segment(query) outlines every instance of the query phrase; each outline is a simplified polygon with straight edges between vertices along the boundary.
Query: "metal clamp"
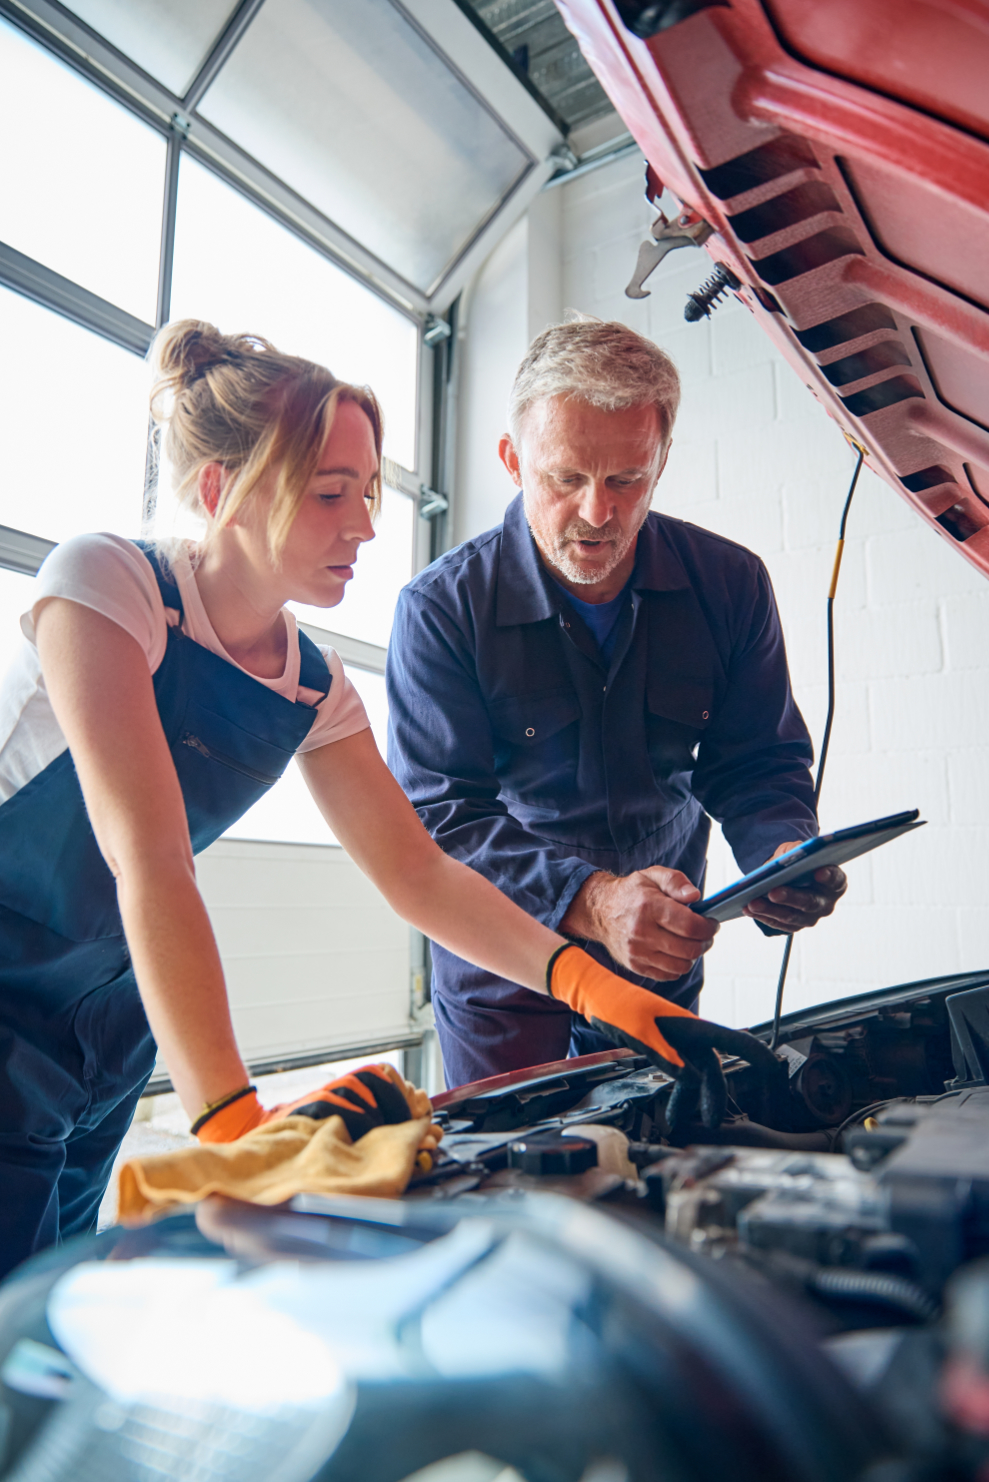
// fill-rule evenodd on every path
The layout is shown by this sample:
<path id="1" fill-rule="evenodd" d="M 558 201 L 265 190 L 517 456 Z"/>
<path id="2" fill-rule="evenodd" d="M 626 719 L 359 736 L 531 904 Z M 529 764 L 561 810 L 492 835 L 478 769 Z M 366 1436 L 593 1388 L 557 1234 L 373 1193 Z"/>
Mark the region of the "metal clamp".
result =
<path id="1" fill-rule="evenodd" d="M 449 508 L 449 500 L 439 492 L 424 484 L 420 486 L 418 509 L 418 514 L 422 519 L 430 520 L 441 514 L 446 513 Z"/>
<path id="2" fill-rule="evenodd" d="M 672 222 L 661 211 L 651 229 L 651 239 L 641 244 L 634 274 L 624 294 L 631 299 L 641 299 L 649 296 L 649 290 L 644 289 L 642 285 L 669 252 L 681 247 L 702 246 L 713 233 L 713 228 L 692 209 L 685 207 Z"/>
<path id="3" fill-rule="evenodd" d="M 423 326 L 423 341 L 428 348 L 435 349 L 451 337 L 452 330 L 449 322 L 431 313 L 426 316 Z"/>

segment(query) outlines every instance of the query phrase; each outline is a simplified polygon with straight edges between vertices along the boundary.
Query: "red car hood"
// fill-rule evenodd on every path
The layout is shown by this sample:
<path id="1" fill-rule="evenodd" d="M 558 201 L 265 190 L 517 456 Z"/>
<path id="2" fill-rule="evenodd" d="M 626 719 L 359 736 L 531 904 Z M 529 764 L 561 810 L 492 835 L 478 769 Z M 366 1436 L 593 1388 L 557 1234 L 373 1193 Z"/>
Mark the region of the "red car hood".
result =
<path id="1" fill-rule="evenodd" d="M 650 195 L 658 199 L 662 183 L 714 228 L 706 249 L 741 279 L 740 296 L 804 381 L 879 473 L 973 564 L 989 573 L 989 3 L 983 0 L 811 0 L 556 0 L 585 56 L 650 162 Z"/>
<path id="2" fill-rule="evenodd" d="M 627 1049 L 617 1049 L 543 1064 L 506 1073 L 457 1087 L 431 1097 L 434 1110 L 453 1110 L 458 1103 L 509 1090 L 523 1093 L 526 1086 L 544 1083 L 549 1079 L 575 1074 L 599 1066 L 607 1066 L 615 1062 L 635 1058 L 633 1052 Z"/>

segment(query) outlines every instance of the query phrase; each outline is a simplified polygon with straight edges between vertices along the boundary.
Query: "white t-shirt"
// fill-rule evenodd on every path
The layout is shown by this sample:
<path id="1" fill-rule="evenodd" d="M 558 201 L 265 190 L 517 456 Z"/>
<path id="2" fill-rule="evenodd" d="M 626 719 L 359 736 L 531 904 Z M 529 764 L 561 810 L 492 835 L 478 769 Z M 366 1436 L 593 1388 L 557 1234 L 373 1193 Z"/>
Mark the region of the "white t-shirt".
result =
<path id="1" fill-rule="evenodd" d="M 177 610 L 164 607 L 151 563 L 132 542 L 109 533 L 75 537 L 53 549 L 38 573 L 32 609 L 20 618 L 24 641 L 0 688 L 0 803 L 13 795 L 65 750 L 67 743 L 53 712 L 40 666 L 35 639 L 34 615 L 39 601 L 62 596 L 99 612 L 119 625 L 138 642 L 154 674 L 165 656 L 168 628 L 181 620 Z M 370 722 L 358 693 L 345 674 L 338 654 L 332 648 L 320 646 L 333 678 L 326 699 L 299 684 L 300 660 L 298 629 L 293 613 L 283 608 L 288 641 L 284 674 L 273 679 L 250 676 L 289 700 L 318 705 L 316 718 L 299 751 L 308 751 L 366 729 Z M 169 561 L 182 601 L 181 629 L 186 636 L 238 667 L 219 641 L 203 606 L 186 547 L 182 545 Z"/>

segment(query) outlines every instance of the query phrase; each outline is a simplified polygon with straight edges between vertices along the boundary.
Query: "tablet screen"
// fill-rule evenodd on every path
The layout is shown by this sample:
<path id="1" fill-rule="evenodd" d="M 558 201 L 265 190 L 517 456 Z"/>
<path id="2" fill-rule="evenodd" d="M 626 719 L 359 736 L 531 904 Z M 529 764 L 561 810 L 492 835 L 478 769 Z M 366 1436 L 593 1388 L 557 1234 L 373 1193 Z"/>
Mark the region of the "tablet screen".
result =
<path id="1" fill-rule="evenodd" d="M 779 886 L 796 883 L 823 866 L 844 863 L 924 824 L 925 820 L 919 820 L 919 810 L 914 809 L 822 835 L 804 843 L 776 859 L 770 861 L 724 889 L 694 904 L 691 909 L 701 916 L 721 922 L 741 916 L 745 905 Z"/>

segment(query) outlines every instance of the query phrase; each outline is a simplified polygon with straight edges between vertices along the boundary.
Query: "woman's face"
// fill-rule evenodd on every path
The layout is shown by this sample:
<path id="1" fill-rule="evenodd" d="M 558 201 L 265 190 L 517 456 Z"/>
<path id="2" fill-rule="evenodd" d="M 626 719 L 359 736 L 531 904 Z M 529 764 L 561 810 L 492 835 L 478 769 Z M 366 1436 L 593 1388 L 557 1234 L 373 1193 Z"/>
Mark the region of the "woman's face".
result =
<path id="1" fill-rule="evenodd" d="M 366 413 L 354 401 L 344 400 L 339 403 L 315 473 L 308 486 L 284 548 L 279 575 L 293 600 L 325 608 L 339 604 L 350 580 L 360 544 L 375 538 L 370 515 L 371 483 L 379 468 L 372 427 Z"/>

